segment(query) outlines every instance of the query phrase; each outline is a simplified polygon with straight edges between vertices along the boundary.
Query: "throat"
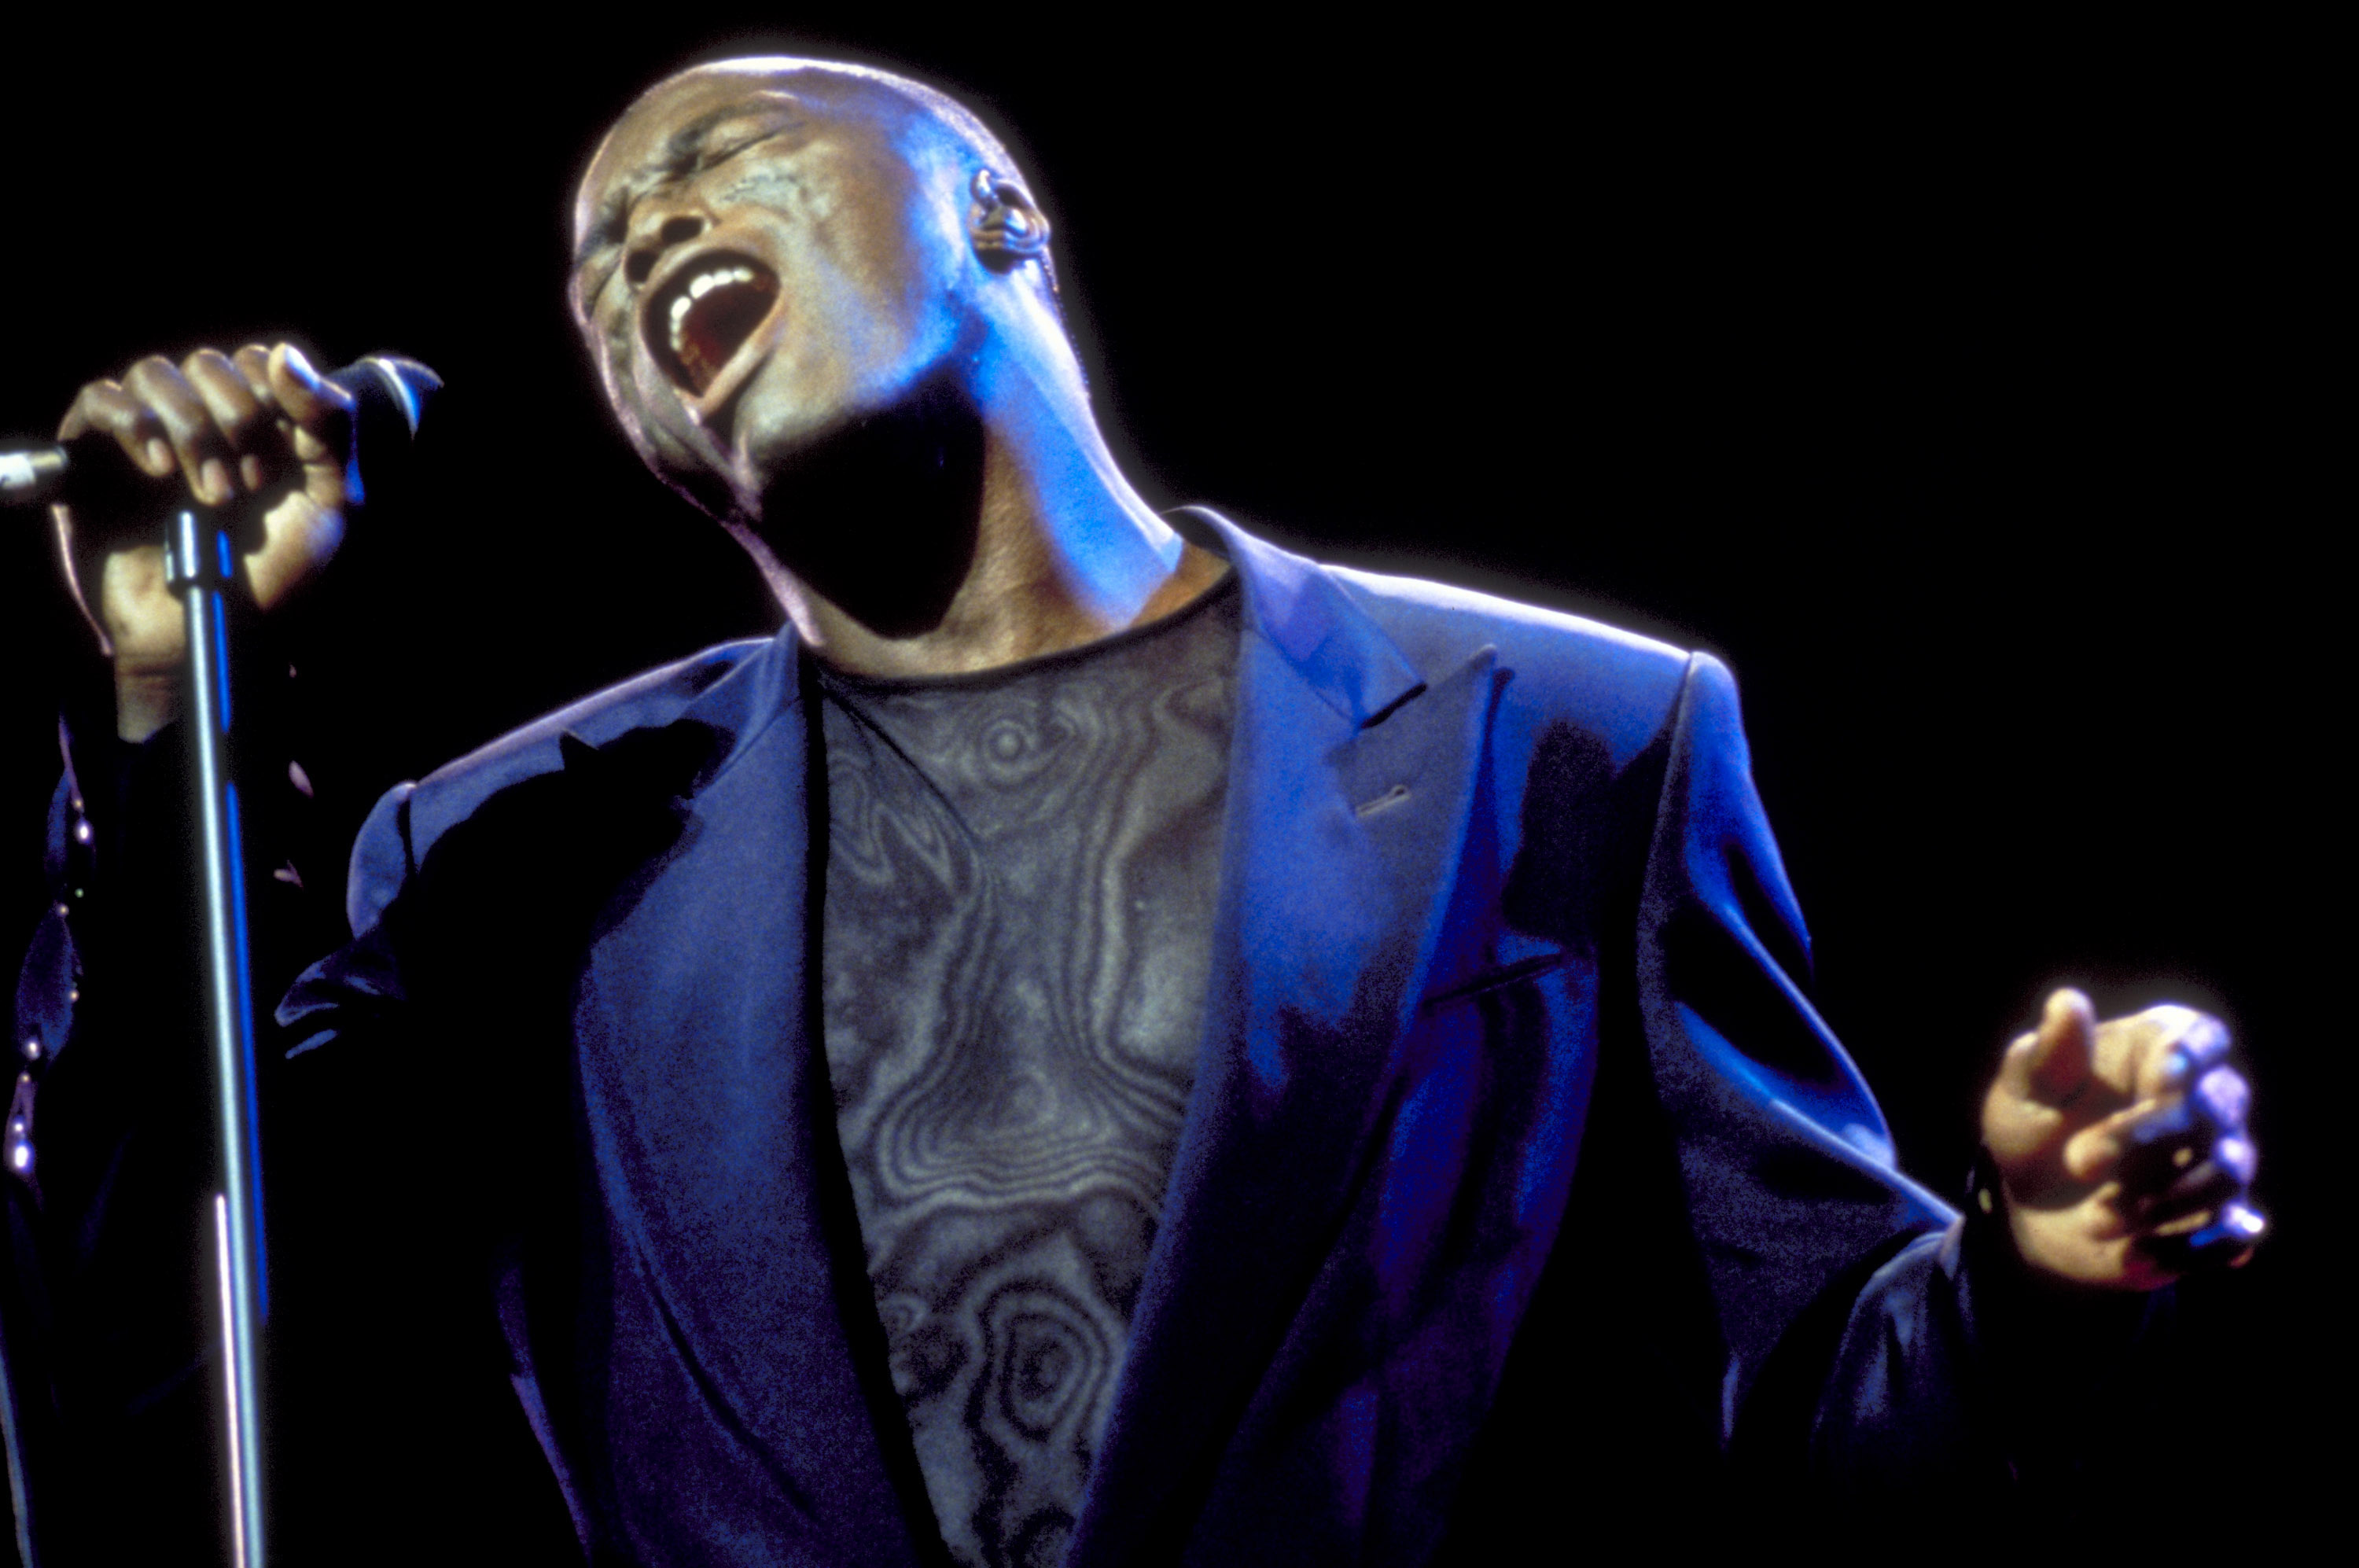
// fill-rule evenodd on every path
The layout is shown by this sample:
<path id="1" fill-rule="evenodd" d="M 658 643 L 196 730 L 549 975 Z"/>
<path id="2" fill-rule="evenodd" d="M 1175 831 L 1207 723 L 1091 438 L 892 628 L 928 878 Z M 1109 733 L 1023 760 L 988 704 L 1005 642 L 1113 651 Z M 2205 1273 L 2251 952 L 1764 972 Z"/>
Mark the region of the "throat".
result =
<path id="1" fill-rule="evenodd" d="M 893 408 L 859 419 L 799 454 L 774 475 L 759 498 L 757 519 L 747 525 L 786 573 L 837 614 L 875 640 L 917 639 L 941 628 L 976 561 L 982 512 L 984 434 L 979 415 L 947 376 L 935 379 Z M 830 640 L 823 627 L 804 623 L 800 629 L 817 645 Z"/>

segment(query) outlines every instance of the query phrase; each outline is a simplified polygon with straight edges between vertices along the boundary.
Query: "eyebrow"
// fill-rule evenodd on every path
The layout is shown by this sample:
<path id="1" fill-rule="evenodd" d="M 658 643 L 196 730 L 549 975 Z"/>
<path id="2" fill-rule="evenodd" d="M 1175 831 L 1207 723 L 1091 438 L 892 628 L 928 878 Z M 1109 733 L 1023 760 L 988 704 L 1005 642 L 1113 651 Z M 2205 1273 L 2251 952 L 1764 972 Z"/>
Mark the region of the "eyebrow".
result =
<path id="1" fill-rule="evenodd" d="M 790 114 L 802 106 L 784 93 L 766 93 L 750 102 L 743 100 L 711 110 L 672 132 L 665 140 L 660 156 L 644 162 L 610 185 L 609 192 L 599 203 L 596 218 L 585 232 L 572 259 L 576 272 L 597 252 L 619 239 L 630 207 L 654 184 L 677 176 L 694 165 L 707 137 L 717 126 L 768 110 Z"/>

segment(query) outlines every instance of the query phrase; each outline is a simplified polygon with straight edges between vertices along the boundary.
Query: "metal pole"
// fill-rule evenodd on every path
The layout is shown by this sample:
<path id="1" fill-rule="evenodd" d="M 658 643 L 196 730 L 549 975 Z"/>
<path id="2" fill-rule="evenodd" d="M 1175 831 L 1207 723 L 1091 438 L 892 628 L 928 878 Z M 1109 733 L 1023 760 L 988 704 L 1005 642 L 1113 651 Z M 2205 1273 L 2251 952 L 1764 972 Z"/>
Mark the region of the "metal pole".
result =
<path id="1" fill-rule="evenodd" d="M 240 1568 L 263 1568 L 266 1561 L 259 1392 L 259 1329 L 266 1310 L 255 1098 L 255 1061 L 238 798 L 228 755 L 231 718 L 225 595 L 236 577 L 233 542 L 221 517 L 187 508 L 174 519 L 167 548 L 167 580 L 183 601 L 192 698 L 186 723 L 200 852 L 209 1033 L 214 1066 L 222 1189 L 213 1204 L 219 1273 L 233 1560 Z"/>

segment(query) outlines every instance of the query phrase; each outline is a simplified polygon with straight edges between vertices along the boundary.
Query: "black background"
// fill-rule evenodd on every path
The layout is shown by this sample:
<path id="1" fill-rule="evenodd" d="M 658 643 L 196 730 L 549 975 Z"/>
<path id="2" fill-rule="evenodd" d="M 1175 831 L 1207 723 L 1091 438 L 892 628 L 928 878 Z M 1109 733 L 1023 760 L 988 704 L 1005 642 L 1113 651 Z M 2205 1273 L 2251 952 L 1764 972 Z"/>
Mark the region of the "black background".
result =
<path id="1" fill-rule="evenodd" d="M 2198 1398 L 2164 1494 L 2273 1523 L 2308 1495 L 2312 1435 L 2339 1404 L 2327 1315 L 2332 1033 L 2322 996 L 2348 903 L 2328 670 L 2340 594 L 2323 493 L 2326 105 L 2305 69 L 2318 40 L 2260 31 L 1759 24 L 1744 30 L 1484 22 L 1323 32 L 1262 12 L 1163 22 L 802 8 L 794 33 L 652 15 L 528 32 L 384 7 L 213 28 L 55 22 L 53 52 L 13 61 L 0 103 L 7 199 L 0 214 L 0 432 L 45 433 L 82 381 L 150 353 L 295 334 L 324 365 L 391 346 L 440 369 L 473 435 L 447 505 L 388 542 L 400 602 L 347 583 L 355 614 L 394 620 L 375 695 L 408 772 L 660 658 L 774 624 L 756 583 L 716 530 L 647 478 L 613 430 L 562 303 L 570 192 L 598 132 L 644 84 L 692 59 L 796 48 L 900 68 L 951 89 L 1006 133 L 1049 208 L 1070 314 L 1114 448 L 1151 501 L 1208 501 L 1313 554 L 1430 574 L 1583 612 L 1723 656 L 1743 681 L 1759 779 L 1815 933 L 1822 1006 L 1879 1089 L 1913 1170 L 1954 1191 L 1989 1062 L 2057 980 L 2086 984 L 2111 1010 L 2172 994 L 2230 1017 L 2256 1084 L 2274 1240 L 2243 1276 L 2187 1291 L 2198 1327 L 2242 1358 L 2223 1388 Z M 33 518 L 0 517 L 0 910 L 13 942 L 36 909 L 38 809 L 53 777 L 56 703 L 94 670 Z"/>

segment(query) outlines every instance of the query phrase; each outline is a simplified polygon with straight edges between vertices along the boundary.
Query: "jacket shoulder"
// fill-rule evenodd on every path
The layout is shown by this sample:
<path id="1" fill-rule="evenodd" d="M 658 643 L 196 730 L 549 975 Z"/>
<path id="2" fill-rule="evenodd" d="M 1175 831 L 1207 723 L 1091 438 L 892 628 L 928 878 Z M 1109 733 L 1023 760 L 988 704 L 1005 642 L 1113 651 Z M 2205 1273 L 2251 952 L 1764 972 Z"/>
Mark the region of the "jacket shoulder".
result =
<path id="1" fill-rule="evenodd" d="M 507 783 L 559 767 L 558 737 L 569 733 L 596 746 L 632 730 L 664 725 L 681 716 L 687 709 L 772 646 L 773 639 L 749 639 L 718 645 L 638 674 L 535 719 L 439 768 L 419 782 L 420 791 L 463 795 L 481 789 L 484 794 Z"/>
<path id="2" fill-rule="evenodd" d="M 1435 582 L 1332 566 L 1323 569 L 1430 680 L 1455 669 L 1485 646 L 1496 648 L 1500 668 L 1510 674 L 1505 702 L 1598 735 L 1625 759 L 1673 722 L 1690 673 L 1700 664 L 1719 671 L 1717 660 L 1596 620 Z"/>
<path id="3" fill-rule="evenodd" d="M 397 785 L 380 799 L 354 843 L 347 894 L 347 915 L 355 932 L 366 929 L 437 839 L 501 790 L 563 767 L 560 738 L 570 735 L 597 747 L 636 730 L 664 727 L 691 713 L 734 738 L 757 724 L 782 681 L 776 669 L 792 670 L 793 653 L 777 638 L 727 642 L 642 672 L 514 729 L 417 780 Z"/>

